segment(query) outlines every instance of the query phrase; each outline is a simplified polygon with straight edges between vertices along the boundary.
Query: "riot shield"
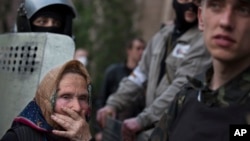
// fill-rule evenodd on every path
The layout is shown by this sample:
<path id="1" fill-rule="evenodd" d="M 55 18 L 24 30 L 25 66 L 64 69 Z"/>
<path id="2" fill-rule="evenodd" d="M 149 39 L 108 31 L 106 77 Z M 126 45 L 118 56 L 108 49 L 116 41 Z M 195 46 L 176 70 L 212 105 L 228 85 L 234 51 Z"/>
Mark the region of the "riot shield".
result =
<path id="1" fill-rule="evenodd" d="M 0 89 L 1 93 L 0 104 L 1 109 L 0 112 L 0 137 L 4 136 L 3 135 L 11 125 L 13 118 L 17 116 L 26 105 L 30 101 L 34 98 L 37 87 L 39 83 L 43 77 L 48 71 L 56 66 L 60 65 L 67 61 L 71 60 L 73 57 L 75 46 L 74 41 L 68 36 L 50 33 L 9 33 L 0 35 Z"/>

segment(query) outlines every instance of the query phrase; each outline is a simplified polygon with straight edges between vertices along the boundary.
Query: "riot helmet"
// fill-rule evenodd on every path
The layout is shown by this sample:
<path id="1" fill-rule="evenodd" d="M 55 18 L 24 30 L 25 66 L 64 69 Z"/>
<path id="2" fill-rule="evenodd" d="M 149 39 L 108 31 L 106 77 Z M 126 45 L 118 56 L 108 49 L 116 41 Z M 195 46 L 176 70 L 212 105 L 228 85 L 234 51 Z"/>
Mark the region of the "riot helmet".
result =
<path id="1" fill-rule="evenodd" d="M 72 24 L 73 20 L 76 16 L 76 11 L 74 6 L 71 0 L 23 0 L 20 5 L 18 10 L 16 27 L 17 32 L 49 32 L 67 35 L 71 37 L 72 35 Z M 34 24 L 36 23 L 40 23 L 49 22 L 48 19 L 53 19 L 52 24 L 44 26 L 45 25 Z"/>

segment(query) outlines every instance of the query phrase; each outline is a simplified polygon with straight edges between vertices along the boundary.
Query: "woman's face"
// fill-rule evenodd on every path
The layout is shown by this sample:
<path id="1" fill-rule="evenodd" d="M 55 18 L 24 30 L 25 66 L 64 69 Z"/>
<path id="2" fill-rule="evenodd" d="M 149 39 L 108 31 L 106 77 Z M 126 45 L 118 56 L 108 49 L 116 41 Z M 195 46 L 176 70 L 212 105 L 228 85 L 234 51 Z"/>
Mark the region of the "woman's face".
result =
<path id="1" fill-rule="evenodd" d="M 60 114 L 67 115 L 62 109 L 62 107 L 66 107 L 70 109 L 71 109 L 77 113 L 82 116 L 84 116 L 84 114 L 88 109 L 89 108 L 88 101 L 88 96 L 87 83 L 85 79 L 80 75 L 75 73 L 65 73 L 59 83 L 56 101 L 55 106 L 55 112 Z"/>

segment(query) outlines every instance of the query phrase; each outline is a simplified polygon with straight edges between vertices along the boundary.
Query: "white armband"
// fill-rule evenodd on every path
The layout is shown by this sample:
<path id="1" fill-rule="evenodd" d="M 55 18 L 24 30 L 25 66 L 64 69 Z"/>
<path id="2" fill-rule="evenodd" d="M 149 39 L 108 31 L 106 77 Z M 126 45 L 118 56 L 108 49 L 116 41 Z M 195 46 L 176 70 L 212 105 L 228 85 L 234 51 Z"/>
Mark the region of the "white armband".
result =
<path id="1" fill-rule="evenodd" d="M 190 48 L 190 45 L 182 44 L 177 44 L 174 48 L 172 52 L 172 55 L 177 58 L 184 58 L 187 54 Z"/>
<path id="2" fill-rule="evenodd" d="M 133 71 L 129 76 L 128 79 L 140 86 L 142 86 L 142 85 L 146 80 L 146 75 L 141 71 L 139 67 L 136 67 Z"/>

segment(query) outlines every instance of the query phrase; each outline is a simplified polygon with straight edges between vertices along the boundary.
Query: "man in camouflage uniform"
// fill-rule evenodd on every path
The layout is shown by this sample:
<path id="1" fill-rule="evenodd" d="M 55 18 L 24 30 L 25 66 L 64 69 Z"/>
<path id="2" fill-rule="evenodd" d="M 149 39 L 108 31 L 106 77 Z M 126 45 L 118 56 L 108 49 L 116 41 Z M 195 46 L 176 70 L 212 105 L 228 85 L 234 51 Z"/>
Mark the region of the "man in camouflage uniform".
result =
<path id="1" fill-rule="evenodd" d="M 165 110 L 169 108 L 169 104 L 174 98 L 181 88 L 187 81 L 185 76 L 194 76 L 202 72 L 210 63 L 210 56 L 205 48 L 201 33 L 198 29 L 197 22 L 197 11 L 198 7 L 194 4 L 192 0 L 182 1 L 184 0 L 174 0 L 173 5 L 177 16 L 174 24 L 167 25 L 160 30 L 149 42 L 137 67 L 130 76 L 124 79 L 119 85 L 120 85 L 118 89 L 108 100 L 106 106 L 98 111 L 97 116 L 97 120 L 102 124 L 100 125 L 105 126 L 106 116 L 109 114 L 114 117 L 116 111 L 121 111 L 133 102 L 134 97 L 142 90 L 146 89 L 146 106 L 144 110 L 134 118 L 126 119 L 123 123 L 124 139 L 135 136 L 136 135 L 137 140 L 143 141 L 148 139 L 152 131 L 152 129 L 163 114 Z"/>
<path id="2" fill-rule="evenodd" d="M 203 32 L 203 36 L 205 40 L 205 44 L 212 56 L 212 66 L 205 72 L 195 78 L 189 78 L 189 83 L 176 97 L 168 113 L 163 116 L 151 136 L 150 140 L 155 141 L 229 141 L 229 124 L 250 124 L 250 100 L 249 96 L 250 92 L 250 25 L 250 0 L 202 0 L 201 6 L 198 13 L 199 17 L 199 27 Z"/>

